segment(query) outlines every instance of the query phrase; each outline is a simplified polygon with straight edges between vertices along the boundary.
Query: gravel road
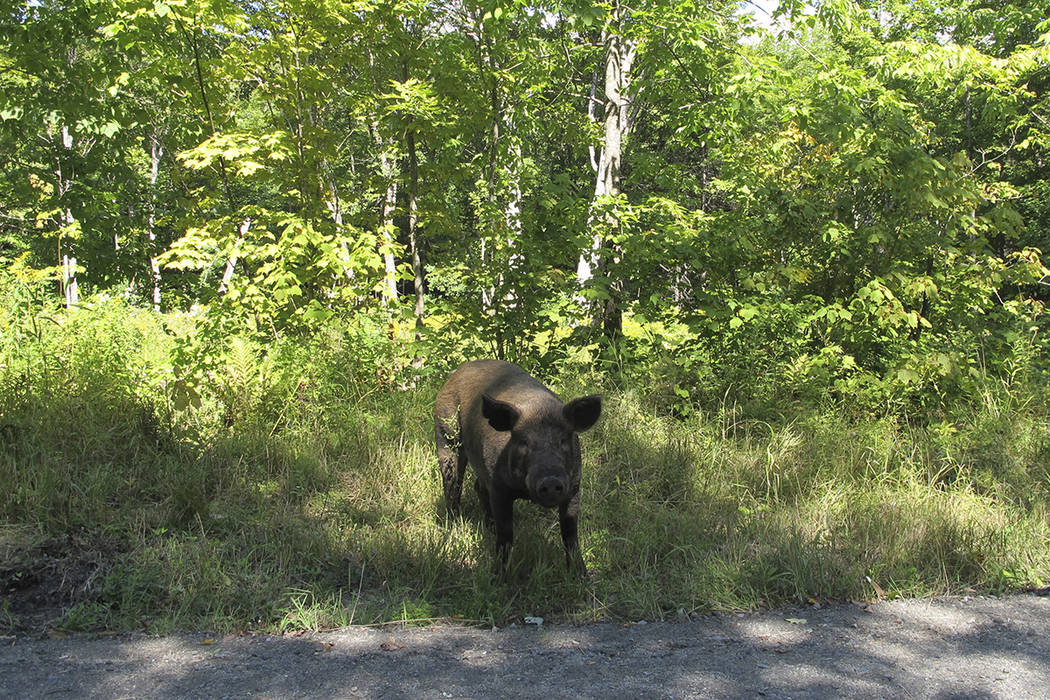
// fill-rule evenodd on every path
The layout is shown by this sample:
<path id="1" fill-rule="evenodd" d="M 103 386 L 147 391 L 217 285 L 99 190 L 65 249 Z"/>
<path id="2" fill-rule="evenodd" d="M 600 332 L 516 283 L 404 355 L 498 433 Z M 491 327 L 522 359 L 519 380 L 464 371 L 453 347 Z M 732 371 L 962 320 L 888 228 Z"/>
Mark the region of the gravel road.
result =
<path id="1" fill-rule="evenodd" d="M 1004 598 L 975 597 L 884 602 L 870 605 L 845 604 L 742 615 L 719 615 L 672 623 L 565 625 L 521 624 L 493 631 L 441 625 L 427 628 L 356 628 L 294 636 L 210 636 L 206 635 L 75 637 L 59 639 L 0 638 L 0 698 L 214 698 L 237 697 L 284 698 L 602 698 L 765 697 L 769 698 L 888 697 L 951 698 L 1050 698 L 1050 597 L 1023 594 Z"/>

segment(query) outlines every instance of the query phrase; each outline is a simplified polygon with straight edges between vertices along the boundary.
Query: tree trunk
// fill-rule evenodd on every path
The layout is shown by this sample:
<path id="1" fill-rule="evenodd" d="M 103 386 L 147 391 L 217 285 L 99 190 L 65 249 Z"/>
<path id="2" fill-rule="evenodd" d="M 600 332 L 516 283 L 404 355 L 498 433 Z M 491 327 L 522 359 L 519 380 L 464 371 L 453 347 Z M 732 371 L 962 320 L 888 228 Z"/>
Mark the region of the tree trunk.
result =
<path id="1" fill-rule="evenodd" d="M 384 262 L 383 293 L 383 304 L 396 306 L 399 301 L 397 282 L 396 260 L 394 255 L 395 241 L 394 213 L 397 205 L 398 181 L 397 162 L 392 145 L 380 132 L 378 116 L 372 115 L 371 132 L 379 153 L 380 165 L 380 175 L 386 186 L 381 208 L 379 235 L 379 250 Z M 370 49 L 367 54 L 369 66 L 375 76 L 375 55 Z M 378 95 L 381 88 L 377 82 L 374 89 Z M 407 63 L 403 67 L 403 73 L 407 79 Z"/>
<path id="2" fill-rule="evenodd" d="M 499 153 L 501 110 L 498 85 L 494 72 L 494 59 L 490 46 L 485 44 L 489 68 L 493 73 L 490 77 L 490 134 L 488 148 L 489 154 L 486 178 L 485 206 L 482 213 L 480 260 L 482 268 L 494 268 L 498 263 L 497 231 L 498 223 L 495 216 L 497 195 L 497 175 L 499 167 Z M 499 284 L 494 276 L 485 274 L 485 282 L 480 289 L 482 309 L 484 313 L 492 312 Z M 497 348 L 497 355 L 502 354 L 502 348 Z"/>
<path id="3" fill-rule="evenodd" d="M 58 264 L 62 266 L 63 273 L 60 282 L 60 290 L 67 308 L 71 308 L 78 303 L 79 297 L 76 273 L 77 263 L 76 258 L 62 253 L 61 238 L 67 234 L 75 234 L 76 220 L 66 199 L 73 183 L 72 177 L 67 177 L 62 153 L 71 153 L 75 142 L 67 126 L 62 126 L 60 132 L 62 151 L 56 154 L 55 165 L 56 198 L 62 209 L 61 222 L 58 234 Z"/>
<path id="4" fill-rule="evenodd" d="M 505 215 L 507 231 L 508 269 L 513 270 L 521 266 L 525 260 L 520 245 L 523 230 L 522 219 L 521 165 L 523 159 L 521 145 L 519 139 L 514 139 L 510 149 L 511 166 L 509 171 L 510 179 L 508 197 L 505 209 Z M 513 133 L 514 125 L 513 116 L 508 115 L 507 120 L 508 129 Z"/>
<path id="5" fill-rule="evenodd" d="M 380 165 L 382 177 L 387 184 L 382 205 L 380 225 L 380 250 L 384 263 L 384 276 L 383 280 L 384 296 L 384 304 L 396 305 L 399 300 L 396 271 L 396 261 L 394 255 L 394 225 L 393 216 L 396 205 L 397 191 L 396 164 L 390 154 L 380 144 Z M 377 142 L 381 142 L 377 132 Z"/>
<path id="6" fill-rule="evenodd" d="M 603 106 L 604 132 L 600 153 L 593 163 L 596 169 L 595 189 L 588 218 L 588 230 L 591 234 L 590 246 L 580 253 L 577 269 L 577 285 L 581 291 L 589 285 L 597 274 L 607 266 L 608 251 L 603 255 L 605 247 L 604 233 L 620 225 L 615 215 L 601 213 L 600 209 L 606 199 L 620 194 L 620 180 L 623 141 L 630 128 L 629 101 L 625 94 L 631 83 L 631 70 L 637 48 L 636 44 L 616 31 L 616 25 L 622 20 L 621 9 L 618 5 L 614 10 L 614 24 L 605 31 L 604 92 Z M 608 333 L 615 335 L 619 329 L 620 310 L 618 300 L 618 285 L 612 284 L 607 290 L 609 297 L 600 310 L 577 296 L 585 311 L 593 315 L 595 323 L 601 322 Z"/>
<path id="7" fill-rule="evenodd" d="M 514 275 L 510 275 L 510 282 L 507 281 L 508 273 L 513 273 L 524 265 L 524 254 L 521 246 L 522 230 L 522 195 L 521 184 L 522 156 L 521 141 L 515 135 L 515 123 L 512 109 L 507 109 L 502 117 L 508 136 L 505 156 L 507 161 L 505 165 L 507 180 L 502 225 L 504 230 L 503 253 L 501 260 L 505 265 L 505 272 L 501 272 L 497 280 L 497 286 L 502 292 L 502 302 L 505 308 L 512 309 L 518 307 L 519 299 Z"/>
<path id="8" fill-rule="evenodd" d="M 515 134 L 514 106 L 509 104 L 511 95 L 503 92 L 500 77 L 500 68 L 493 37 L 485 32 L 480 12 L 475 18 L 473 37 L 478 47 L 477 60 L 479 73 L 488 75 L 490 122 L 489 154 L 486 177 L 485 205 L 481 225 L 481 263 L 492 273 L 485 276 L 490 284 L 483 285 L 480 291 L 483 311 L 495 313 L 496 304 L 512 309 L 517 303 L 517 295 L 507 282 L 506 272 L 520 266 L 524 260 L 519 244 L 522 232 L 521 209 L 522 194 L 521 187 L 522 154 L 520 140 Z M 503 355 L 502 343 L 497 343 L 496 355 Z"/>
<path id="9" fill-rule="evenodd" d="M 76 273 L 77 261 L 75 257 L 65 256 L 63 260 L 63 269 L 65 304 L 67 309 L 72 308 L 78 304 L 79 297 L 78 292 L 78 285 L 76 277 Z"/>
<path id="10" fill-rule="evenodd" d="M 217 292 L 221 296 L 227 292 L 235 270 L 239 257 L 240 248 L 250 228 L 252 220 L 250 217 L 243 220 L 238 228 L 238 234 L 228 258 L 225 270 L 219 286 Z"/>
<path id="11" fill-rule="evenodd" d="M 156 188 L 159 177 L 160 162 L 163 154 L 163 148 L 158 134 L 154 132 L 150 138 L 151 165 L 150 178 L 151 189 L 147 225 L 147 256 L 151 272 L 152 288 L 152 302 L 154 311 L 159 313 L 161 309 L 161 270 L 156 258 L 156 239 L 155 222 L 157 195 Z"/>
<path id="12" fill-rule="evenodd" d="M 416 341 L 422 340 L 422 331 L 424 324 L 424 274 L 417 236 L 418 162 L 414 130 L 409 130 L 406 137 L 409 163 L 409 182 L 407 222 L 408 236 L 414 277 Z"/>
<path id="13" fill-rule="evenodd" d="M 338 236 L 339 246 L 343 256 L 343 276 L 349 281 L 355 280 L 355 271 L 350 265 L 351 252 L 346 239 L 343 234 L 345 230 L 344 225 L 343 212 L 339 190 L 334 171 L 327 159 L 322 159 L 318 174 L 319 185 L 324 191 L 324 202 L 333 223 Z"/>

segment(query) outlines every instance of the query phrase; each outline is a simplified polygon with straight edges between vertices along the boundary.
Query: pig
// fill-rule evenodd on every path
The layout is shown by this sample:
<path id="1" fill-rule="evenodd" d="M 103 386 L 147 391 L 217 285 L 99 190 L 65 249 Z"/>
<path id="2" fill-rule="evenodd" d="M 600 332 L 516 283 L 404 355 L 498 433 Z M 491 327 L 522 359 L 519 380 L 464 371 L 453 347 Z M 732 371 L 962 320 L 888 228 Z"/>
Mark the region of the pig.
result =
<path id="1" fill-rule="evenodd" d="M 497 360 L 474 360 L 463 365 L 451 374 L 436 397 L 434 412 L 437 453 L 448 515 L 458 515 L 466 463 L 471 463 L 476 476 L 476 490 L 488 523 L 495 528 L 498 571 L 504 577 L 513 539 L 513 502 L 525 498 L 546 508 L 557 508 L 568 568 L 581 576 L 587 573 L 578 542 L 578 523 L 580 504 L 581 455 L 578 433 L 592 427 L 601 415 L 602 399 L 598 394 L 581 397 L 564 404 L 552 391 L 517 365 Z"/>

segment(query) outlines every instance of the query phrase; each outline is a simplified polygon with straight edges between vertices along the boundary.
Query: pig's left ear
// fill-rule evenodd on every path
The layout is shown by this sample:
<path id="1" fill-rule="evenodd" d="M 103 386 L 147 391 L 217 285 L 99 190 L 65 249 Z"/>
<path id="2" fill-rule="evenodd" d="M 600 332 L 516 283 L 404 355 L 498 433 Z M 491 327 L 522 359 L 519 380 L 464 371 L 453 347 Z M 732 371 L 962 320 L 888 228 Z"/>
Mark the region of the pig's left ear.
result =
<path id="1" fill-rule="evenodd" d="M 590 395 L 575 399 L 564 406 L 563 415 L 574 431 L 581 432 L 586 430 L 593 426 L 600 416 L 602 407 L 602 400 L 600 395 Z"/>
<path id="2" fill-rule="evenodd" d="M 482 415 L 489 423 L 493 429 L 503 432 L 512 430 L 520 418 L 520 413 L 518 409 L 509 403 L 494 399 L 483 393 L 482 398 Z"/>

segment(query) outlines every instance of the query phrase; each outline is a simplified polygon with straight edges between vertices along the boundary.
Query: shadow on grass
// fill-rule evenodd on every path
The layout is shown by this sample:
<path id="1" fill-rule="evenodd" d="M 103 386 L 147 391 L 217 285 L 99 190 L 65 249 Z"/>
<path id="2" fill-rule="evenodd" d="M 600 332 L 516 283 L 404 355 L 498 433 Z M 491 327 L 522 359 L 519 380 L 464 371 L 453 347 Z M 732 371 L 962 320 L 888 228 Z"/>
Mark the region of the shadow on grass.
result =
<path id="1" fill-rule="evenodd" d="M 516 506 L 516 534 L 508 584 L 493 582 L 494 545 L 468 475 L 463 501 L 465 518 L 445 521 L 429 419 L 430 390 L 423 390 L 378 396 L 349 407 L 307 407 L 295 422 L 235 425 L 220 438 L 200 446 L 178 436 L 156 436 L 149 421 L 123 420 L 122 404 L 97 413 L 94 425 L 65 424 L 64 441 L 55 441 L 46 419 L 20 422 L 21 442 L 1 455 L 20 488 L 7 502 L 13 522 L 39 523 L 37 541 L 16 546 L 24 564 L 0 567 L 6 581 L 26 580 L 24 601 L 37 596 L 52 613 L 59 593 L 63 627 L 84 630 L 203 628 L 276 630 L 329 628 L 351 623 L 456 617 L 500 625 L 529 616 L 575 621 L 665 619 L 711 610 L 736 610 L 794 602 L 874 596 L 877 585 L 909 596 L 977 587 L 1014 590 L 1050 569 L 1050 554 L 1038 551 L 1047 527 L 1036 512 L 1021 519 L 985 496 L 906 482 L 902 462 L 856 444 L 866 440 L 787 425 L 769 428 L 767 437 L 724 440 L 716 422 L 682 423 L 644 411 L 633 397 L 610 397 L 602 422 L 583 437 L 584 467 L 580 539 L 591 576 L 580 582 L 567 573 L 555 513 L 521 501 Z M 109 543 L 90 572 L 78 564 L 78 547 L 104 533 Z M 0 611 L 0 623 L 18 631 L 39 626 L 31 607 Z M 35 573 L 28 565 L 46 550 L 52 563 Z M 60 539 L 74 531 L 86 532 L 84 540 Z M 80 577 L 73 585 L 46 578 Z"/>

